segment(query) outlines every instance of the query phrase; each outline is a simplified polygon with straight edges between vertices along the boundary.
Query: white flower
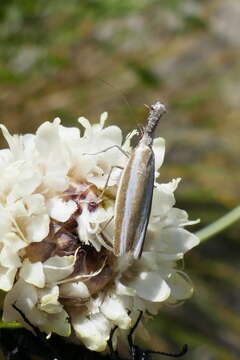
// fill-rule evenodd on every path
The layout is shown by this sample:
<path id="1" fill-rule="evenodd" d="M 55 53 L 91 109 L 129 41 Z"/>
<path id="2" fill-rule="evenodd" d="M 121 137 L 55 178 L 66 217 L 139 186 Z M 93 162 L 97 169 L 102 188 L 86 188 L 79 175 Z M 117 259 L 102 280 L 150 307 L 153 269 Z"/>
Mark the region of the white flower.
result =
<path id="1" fill-rule="evenodd" d="M 113 169 L 106 189 L 105 185 L 112 167 L 126 167 L 127 157 L 116 146 L 122 147 L 127 152 L 131 152 L 130 140 L 137 132 L 133 131 L 123 143 L 121 130 L 115 126 L 103 127 L 108 115 L 103 113 L 99 124 L 91 125 L 86 118 L 80 118 L 79 122 L 86 129 L 82 135 L 78 128 L 66 128 L 60 124 L 60 119 L 42 124 L 34 135 L 12 136 L 2 124 L 1 129 L 9 147 L 0 151 L 1 176 L 0 181 L 0 288 L 7 292 L 2 315 L 5 321 L 19 321 L 29 328 L 20 314 L 12 305 L 15 304 L 28 318 L 30 322 L 48 335 L 54 332 L 63 336 L 70 336 L 72 326 L 77 337 L 91 350 L 105 351 L 112 327 L 117 326 L 123 330 L 130 329 L 137 310 L 156 314 L 161 304 L 166 301 L 173 303 L 183 300 L 191 296 L 193 290 L 189 277 L 178 267 L 178 261 L 182 259 L 186 252 L 199 243 L 199 239 L 184 227 L 193 224 L 185 211 L 175 208 L 174 194 L 180 179 L 173 180 L 166 184 L 160 184 L 155 181 L 152 208 L 143 252 L 140 260 L 135 260 L 129 253 L 117 258 L 113 253 L 114 229 L 112 220 L 114 213 L 116 194 L 121 174 L 120 168 Z M 155 177 L 159 177 L 159 170 L 164 160 L 165 144 L 163 138 L 156 138 L 153 144 L 156 168 Z"/>

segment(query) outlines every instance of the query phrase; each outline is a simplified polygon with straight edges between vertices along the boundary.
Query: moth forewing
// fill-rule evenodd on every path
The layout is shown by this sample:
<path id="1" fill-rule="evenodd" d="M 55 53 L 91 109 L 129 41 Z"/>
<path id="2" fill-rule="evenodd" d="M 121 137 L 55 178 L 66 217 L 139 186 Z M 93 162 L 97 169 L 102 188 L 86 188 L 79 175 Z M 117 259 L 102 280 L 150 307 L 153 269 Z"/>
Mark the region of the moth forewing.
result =
<path id="1" fill-rule="evenodd" d="M 114 222 L 114 242 L 113 247 L 115 256 L 120 256 L 129 251 L 133 254 L 134 258 L 139 258 L 142 252 L 151 210 L 152 199 L 154 183 L 155 163 L 154 153 L 152 149 L 154 134 L 161 117 L 166 111 L 165 106 L 158 101 L 149 108 L 149 113 L 147 125 L 144 130 L 143 135 L 141 140 L 130 156 L 126 166 L 123 171 L 117 193 L 116 200 Z"/>
<path id="2" fill-rule="evenodd" d="M 142 140 L 131 155 L 121 177 L 116 199 L 115 214 L 114 252 L 117 256 L 122 255 L 131 250 L 135 258 L 140 257 L 150 214 L 154 179 L 154 155 L 151 147 L 145 144 L 142 138 Z"/>
<path id="3" fill-rule="evenodd" d="M 145 181 L 142 192 L 142 201 L 139 208 L 139 225 L 136 229 L 132 250 L 134 258 L 140 258 L 143 248 L 148 224 L 151 212 L 151 208 L 152 202 L 153 192 L 155 173 L 155 160 L 154 155 L 152 150 L 152 155 L 149 159 L 146 169 L 146 174 Z"/>

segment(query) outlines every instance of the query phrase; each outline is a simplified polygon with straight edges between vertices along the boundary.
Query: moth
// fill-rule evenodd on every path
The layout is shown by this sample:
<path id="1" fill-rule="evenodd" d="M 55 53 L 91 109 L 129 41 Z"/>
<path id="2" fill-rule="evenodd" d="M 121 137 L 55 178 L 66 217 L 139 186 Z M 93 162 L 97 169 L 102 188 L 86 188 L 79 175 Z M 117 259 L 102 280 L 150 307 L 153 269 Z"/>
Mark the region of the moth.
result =
<path id="1" fill-rule="evenodd" d="M 143 131 L 142 137 L 138 144 L 133 150 L 128 158 L 126 166 L 122 169 L 122 173 L 117 191 L 114 214 L 114 231 L 113 252 L 115 256 L 121 256 L 130 251 L 135 259 L 140 258 L 142 253 L 145 238 L 151 210 L 155 173 L 155 160 L 154 153 L 152 148 L 155 131 L 163 114 L 166 112 L 165 106 L 158 101 L 149 107 L 149 112 L 147 124 Z M 113 148 L 118 148 L 124 155 L 128 156 L 119 145 L 113 145 L 99 152 L 92 154 L 85 153 L 85 155 L 95 155 L 109 150 Z M 112 166 L 110 171 L 102 194 L 107 186 L 113 168 L 119 168 L 119 166 Z"/>
<path id="2" fill-rule="evenodd" d="M 154 153 L 152 148 L 155 131 L 163 114 L 166 112 L 165 106 L 159 102 L 150 106 L 147 124 L 144 129 L 142 137 L 138 144 L 132 152 L 124 169 L 123 169 L 117 193 L 116 199 L 114 219 L 114 238 L 113 251 L 116 256 L 120 256 L 130 251 L 134 258 L 140 258 L 142 253 L 145 238 L 151 210 L 155 173 L 155 160 Z"/>

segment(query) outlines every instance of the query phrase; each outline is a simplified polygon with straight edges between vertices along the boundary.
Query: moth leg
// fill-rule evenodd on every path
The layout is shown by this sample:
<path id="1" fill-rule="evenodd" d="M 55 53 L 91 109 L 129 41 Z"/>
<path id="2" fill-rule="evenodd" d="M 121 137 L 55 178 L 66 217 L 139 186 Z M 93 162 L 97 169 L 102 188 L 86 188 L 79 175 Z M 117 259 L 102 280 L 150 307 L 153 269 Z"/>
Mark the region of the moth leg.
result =
<path id="1" fill-rule="evenodd" d="M 121 146 L 115 145 L 113 145 L 105 149 L 95 153 L 82 153 L 82 155 L 95 155 L 105 152 L 114 148 L 116 148 L 121 152 L 127 157 L 129 157 L 129 154 L 120 147 Z"/>
<path id="2" fill-rule="evenodd" d="M 164 352 L 154 351 L 146 350 L 145 353 L 148 354 L 158 354 L 176 358 L 181 357 L 187 353 L 188 349 L 188 345 L 186 343 L 182 348 L 182 350 L 180 352 L 176 353 L 172 353 Z"/>
<path id="3" fill-rule="evenodd" d="M 131 354 L 132 356 L 135 348 L 133 341 L 133 334 L 135 331 L 142 317 L 143 313 L 143 311 L 140 311 L 139 315 L 134 325 L 131 329 L 128 335 L 128 338 L 129 350 Z"/>
<path id="4" fill-rule="evenodd" d="M 110 245 L 108 244 L 112 244 L 111 243 L 103 233 L 103 230 L 101 230 L 101 231 L 97 233 L 97 238 L 101 245 L 105 247 L 108 250 L 112 252 L 113 252 L 113 247 Z"/>
<path id="5" fill-rule="evenodd" d="M 23 312 L 23 311 L 18 308 L 15 303 L 13 304 L 12 305 L 12 306 L 21 316 L 24 321 L 25 322 L 32 328 L 35 334 L 35 336 L 37 336 L 41 338 L 43 337 L 41 331 L 28 320 L 26 316 Z"/>
<path id="6" fill-rule="evenodd" d="M 35 334 L 35 336 L 39 338 L 42 343 L 43 344 L 49 349 L 52 356 L 51 357 L 54 360 L 60 360 L 60 359 L 57 355 L 56 357 L 56 353 L 51 346 L 41 331 L 35 326 L 30 322 L 22 310 L 17 307 L 15 303 L 11 305 L 21 316 L 24 321 L 25 322 L 32 328 Z M 50 356 L 48 357 L 50 358 Z"/>
<path id="7" fill-rule="evenodd" d="M 112 343 L 113 336 L 118 327 L 119 326 L 115 326 L 112 330 L 111 328 L 110 336 L 109 340 L 107 342 L 109 349 L 110 353 L 110 357 L 115 360 L 119 359 L 118 358 L 118 353 L 117 351 L 113 349 L 113 341 Z"/>
<path id="8" fill-rule="evenodd" d="M 116 168 L 123 170 L 123 167 L 115 165 L 111 166 L 106 182 L 102 191 L 100 195 L 100 198 L 102 198 L 105 191 L 108 186 L 109 181 L 112 173 L 113 169 Z"/>
<path id="9" fill-rule="evenodd" d="M 101 229 L 100 233 L 104 231 L 114 218 L 114 216 L 112 216 Z"/>
<path id="10" fill-rule="evenodd" d="M 129 334 L 128 337 L 129 350 L 133 360 L 137 359 L 139 358 L 139 354 L 141 354 L 141 359 L 147 359 L 149 354 L 158 354 L 170 357 L 172 357 L 176 358 L 181 357 L 187 353 L 188 347 L 186 343 L 182 348 L 180 352 L 176 353 L 172 353 L 157 351 L 145 350 L 141 350 L 138 346 L 134 345 L 132 337 L 134 332 L 136 329 L 140 321 L 143 314 L 142 310 L 140 313 L 135 324 L 134 325 Z"/>

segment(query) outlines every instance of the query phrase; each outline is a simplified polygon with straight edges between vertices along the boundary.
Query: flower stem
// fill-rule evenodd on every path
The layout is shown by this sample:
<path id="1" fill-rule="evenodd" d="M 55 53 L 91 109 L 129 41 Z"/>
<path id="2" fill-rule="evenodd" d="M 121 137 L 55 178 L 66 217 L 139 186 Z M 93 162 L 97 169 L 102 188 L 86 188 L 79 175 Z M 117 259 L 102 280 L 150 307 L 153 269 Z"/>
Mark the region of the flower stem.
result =
<path id="1" fill-rule="evenodd" d="M 196 234 L 199 238 L 202 243 L 204 241 L 215 235 L 229 226 L 238 220 L 240 220 L 240 205 L 239 205 L 216 221 L 199 231 Z"/>

